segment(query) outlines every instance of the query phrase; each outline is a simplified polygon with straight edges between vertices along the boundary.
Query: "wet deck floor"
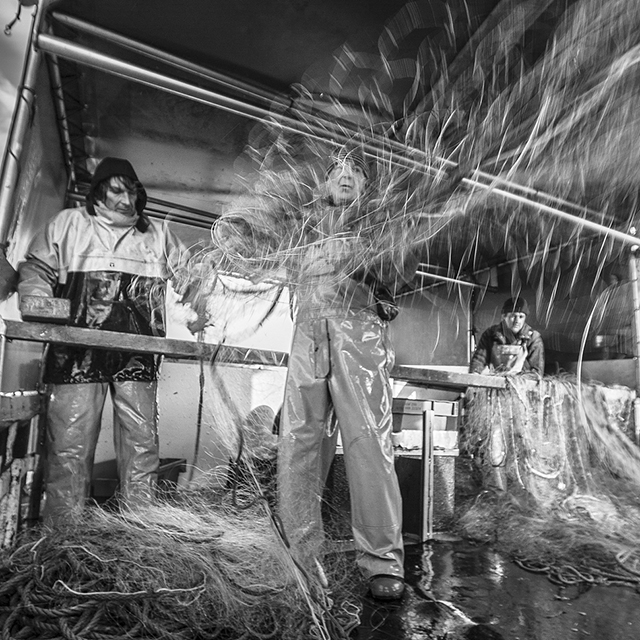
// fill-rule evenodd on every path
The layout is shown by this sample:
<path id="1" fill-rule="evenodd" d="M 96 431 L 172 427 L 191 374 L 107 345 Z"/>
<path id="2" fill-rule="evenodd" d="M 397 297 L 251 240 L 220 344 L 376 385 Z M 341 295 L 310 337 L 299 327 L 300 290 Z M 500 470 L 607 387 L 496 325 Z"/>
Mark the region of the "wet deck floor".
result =
<path id="1" fill-rule="evenodd" d="M 445 533 L 428 542 L 415 544 L 417 537 L 409 535 L 405 541 L 405 568 L 407 588 L 402 600 L 397 603 L 387 604 L 364 597 L 360 624 L 350 636 L 355 640 L 571 640 L 577 639 L 602 640 L 640 640 L 640 593 L 631 587 L 578 585 L 565 587 L 552 583 L 546 575 L 528 572 L 496 550 L 491 543 L 475 543 Z M 455 502 L 457 511 L 482 490 L 469 460 L 460 456 L 455 465 Z"/>
<path id="2" fill-rule="evenodd" d="M 436 541 L 406 546 L 406 563 L 407 591 L 399 603 L 383 604 L 364 597 L 360 625 L 350 636 L 356 640 L 565 640 L 585 638 L 592 640 L 640 640 L 640 594 L 628 587 L 600 586 L 589 588 L 573 586 L 567 588 L 555 585 L 544 576 L 525 571 L 487 546 L 463 541 Z"/>

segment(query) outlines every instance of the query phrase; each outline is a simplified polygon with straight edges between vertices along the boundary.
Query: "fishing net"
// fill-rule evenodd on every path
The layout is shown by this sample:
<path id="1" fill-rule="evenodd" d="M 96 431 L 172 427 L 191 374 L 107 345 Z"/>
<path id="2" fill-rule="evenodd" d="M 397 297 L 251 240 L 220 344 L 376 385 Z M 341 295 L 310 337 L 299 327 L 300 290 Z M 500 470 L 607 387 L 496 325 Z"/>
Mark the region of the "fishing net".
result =
<path id="1" fill-rule="evenodd" d="M 273 296 L 253 323 L 262 324 L 278 307 L 281 288 L 299 288 L 306 282 L 300 262 L 322 243 L 333 247 L 336 269 L 315 281 L 319 290 L 358 280 L 372 267 L 390 263 L 400 272 L 409 255 L 417 254 L 427 278 L 434 273 L 469 280 L 489 266 L 515 264 L 510 284 L 515 291 L 524 279 L 536 290 L 537 304 L 549 321 L 556 301 L 575 296 L 579 284 L 597 290 L 605 265 L 623 265 L 630 238 L 620 229 L 629 229 L 637 216 L 637 101 L 640 10 L 637 2 L 586 0 L 557 7 L 552 34 L 537 57 L 527 60 L 516 52 L 526 30 L 517 18 L 491 31 L 455 76 L 456 61 L 447 66 L 436 51 L 434 72 L 427 79 L 425 57 L 417 57 L 415 67 L 393 64 L 395 47 L 424 26 L 415 3 L 409 3 L 380 39 L 380 59 L 345 50 L 335 60 L 342 72 L 332 77 L 335 103 L 312 90 L 317 79 L 308 74 L 291 108 L 301 126 L 294 132 L 279 124 L 278 113 L 255 127 L 246 152 L 256 169 L 256 181 L 247 187 L 246 196 L 229 205 L 212 230 L 213 245 L 202 254 L 204 280 L 223 288 L 205 297 L 205 326 L 234 328 L 238 314 L 223 311 L 233 302 L 239 308 L 260 296 Z M 510 378 L 506 391 L 474 391 L 471 395 L 467 439 L 488 477 L 508 486 L 508 492 L 483 494 L 462 522 L 464 531 L 483 538 L 495 535 L 513 555 L 550 566 L 582 566 L 590 571 L 599 563 L 609 563 L 632 580 L 638 458 L 629 419 L 611 414 L 612 390 L 559 377 L 541 380 Z M 372 169 L 366 194 L 344 210 L 334 226 L 325 228 L 327 201 L 323 185 L 328 155 L 347 141 L 363 148 Z M 340 104 L 340 91 L 360 77 L 365 64 L 372 82 L 361 85 L 360 126 Z M 401 68 L 417 71 L 400 119 L 384 89 L 402 77 Z M 229 273 L 245 284 L 233 289 Z M 630 413 L 630 397 L 618 401 Z M 199 268 L 187 269 L 187 281 Z M 230 339 L 222 330 L 219 340 Z"/>
<path id="2" fill-rule="evenodd" d="M 253 638 L 346 638 L 349 628 L 357 622 L 357 610 L 346 594 L 352 589 L 339 557 L 328 557 L 324 568 L 333 581 L 331 591 L 322 585 L 317 576 L 307 574 L 294 564 L 268 510 L 261 508 L 260 501 L 248 501 L 246 490 L 236 491 L 232 503 L 229 492 L 194 491 L 182 492 L 172 500 L 132 513 L 90 508 L 64 525 L 34 532 L 12 551 L 0 556 L 0 624 L 3 639 L 84 638 L 222 638 L 226 639 Z"/>
<path id="3" fill-rule="evenodd" d="M 318 98 L 309 75 L 296 105 L 307 100 L 307 111 L 294 111 L 301 125 L 294 135 L 273 119 L 257 125 L 246 152 L 258 169 L 245 197 L 229 206 L 213 229 L 212 241 L 175 273 L 179 290 L 198 312 L 196 327 L 220 344 L 253 334 L 288 303 L 281 299 L 283 288 L 303 283 L 298 262 L 321 241 L 333 240 L 340 264 L 327 286 L 359 276 L 381 262 L 401 269 L 408 255 L 418 251 L 421 262 L 457 277 L 499 260 L 520 261 L 532 284 L 549 293 L 548 308 L 595 264 L 597 279 L 603 260 L 619 261 L 621 250 L 609 240 L 592 239 L 575 220 L 556 215 L 560 211 L 608 227 L 627 228 L 636 217 L 639 4 L 628 0 L 586 0 L 575 4 L 559 23 L 545 55 L 529 66 L 507 44 L 522 40 L 518 25 L 493 32 L 458 78 L 435 51 L 436 70 L 424 63 L 431 53 L 422 48 L 414 66 L 395 63 L 395 48 L 425 26 L 411 2 L 380 38 L 380 57 L 371 67 L 373 83 L 361 88 L 363 128 L 341 125 L 338 118 L 316 118 L 330 106 Z M 212 431 L 231 462 L 211 494 L 205 488 L 132 515 L 91 508 L 67 526 L 42 531 L 0 557 L 0 621 L 3 639 L 62 638 L 344 638 L 354 620 L 346 593 L 358 590 L 340 562 L 327 557 L 328 592 L 324 578 L 294 564 L 269 503 L 272 495 L 272 447 L 249 424 L 238 430 L 238 416 L 220 375 Z M 466 446 L 497 491 L 483 491 L 459 522 L 464 535 L 495 541 L 528 569 L 542 571 L 563 584 L 574 582 L 639 584 L 640 457 L 628 425 L 632 423 L 633 393 L 558 377 L 540 379 L 509 377 L 507 389 L 470 391 L 465 436 Z M 349 140 L 364 147 L 373 169 L 369 189 L 328 234 L 319 233 L 327 203 L 323 187 L 327 154 Z M 331 81 L 348 86 L 362 69 L 364 57 L 345 49 Z M 383 89 L 396 79 L 413 80 L 402 114 L 397 113 Z M 304 129 L 306 123 L 321 131 L 322 145 Z"/>
<path id="4" fill-rule="evenodd" d="M 570 377 L 544 377 L 517 376 L 506 378 L 506 389 L 475 389 L 469 392 L 467 419 L 465 425 L 464 446 L 474 457 L 483 476 L 485 489 L 461 516 L 459 526 L 464 535 L 483 540 L 492 540 L 526 568 L 545 573 L 562 585 L 579 582 L 636 585 L 640 582 L 637 550 L 640 544 L 640 500 L 637 493 L 640 480 L 640 450 L 635 443 L 633 424 L 634 392 L 627 388 L 581 383 Z"/>

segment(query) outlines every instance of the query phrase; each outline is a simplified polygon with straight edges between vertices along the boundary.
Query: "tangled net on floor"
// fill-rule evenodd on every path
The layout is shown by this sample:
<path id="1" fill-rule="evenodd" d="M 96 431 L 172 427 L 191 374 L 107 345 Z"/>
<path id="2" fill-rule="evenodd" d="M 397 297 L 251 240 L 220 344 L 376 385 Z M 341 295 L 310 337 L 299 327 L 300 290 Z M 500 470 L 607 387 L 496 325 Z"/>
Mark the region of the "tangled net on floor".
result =
<path id="1" fill-rule="evenodd" d="M 570 377 L 546 377 L 542 379 L 522 376 L 507 379 L 507 387 L 502 390 L 483 389 L 470 392 L 465 439 L 467 449 L 474 452 L 484 474 L 486 487 L 502 485 L 503 490 L 483 492 L 461 518 L 460 526 L 465 536 L 494 541 L 526 569 L 545 573 L 559 584 L 596 583 L 640 586 L 640 449 L 632 442 L 633 404 L 635 393 L 629 388 L 579 383 Z"/>
<path id="2" fill-rule="evenodd" d="M 240 512 L 189 491 L 184 505 L 163 504 L 132 513 L 114 513 L 98 508 L 87 509 L 84 514 L 66 525 L 40 531 L 41 537 L 27 540 L 0 559 L 0 627 L 3 640 L 55 639 L 179 638 L 258 639 L 346 638 L 354 615 L 336 593 L 323 589 L 317 578 L 302 573 L 293 563 L 265 514 L 258 509 Z"/>

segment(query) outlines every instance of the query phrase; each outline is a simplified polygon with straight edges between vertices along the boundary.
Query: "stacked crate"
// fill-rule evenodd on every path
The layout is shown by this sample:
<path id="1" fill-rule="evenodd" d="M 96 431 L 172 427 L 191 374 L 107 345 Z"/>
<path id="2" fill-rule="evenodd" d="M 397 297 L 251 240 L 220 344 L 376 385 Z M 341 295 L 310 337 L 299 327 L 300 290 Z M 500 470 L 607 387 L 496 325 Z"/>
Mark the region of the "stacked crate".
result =
<path id="1" fill-rule="evenodd" d="M 403 500 L 403 529 L 405 533 L 416 537 L 420 540 L 427 540 L 436 533 L 450 530 L 453 524 L 455 501 L 455 462 L 458 455 L 458 434 L 461 400 L 418 400 L 402 398 L 394 398 L 393 405 L 394 431 L 393 436 L 396 459 L 396 468 Z"/>
<path id="2" fill-rule="evenodd" d="M 462 399 L 461 394 L 432 394 L 433 399 L 393 398 L 393 435 L 395 465 L 403 501 L 403 533 L 410 539 L 421 541 L 429 539 L 437 533 L 449 531 L 453 525 L 455 502 L 455 465 L 458 454 L 458 436 Z M 349 494 L 341 447 L 339 446 L 330 472 L 324 497 L 324 514 L 325 527 L 330 537 L 340 539 L 351 538 Z M 422 396 L 430 390 L 420 389 Z"/>
<path id="3" fill-rule="evenodd" d="M 45 399 L 43 393 L 35 391 L 26 391 L 4 392 L 0 393 L 0 549 L 12 547 L 19 531 L 27 524 L 37 521 L 39 501 L 40 484 L 39 419 L 44 409 Z"/>

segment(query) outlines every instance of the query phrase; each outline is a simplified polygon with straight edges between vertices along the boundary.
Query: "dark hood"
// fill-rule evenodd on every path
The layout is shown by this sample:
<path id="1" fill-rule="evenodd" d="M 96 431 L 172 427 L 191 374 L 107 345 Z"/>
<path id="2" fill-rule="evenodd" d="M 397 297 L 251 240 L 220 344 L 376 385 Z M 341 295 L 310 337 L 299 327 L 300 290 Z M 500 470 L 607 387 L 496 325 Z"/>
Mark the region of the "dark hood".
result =
<path id="1" fill-rule="evenodd" d="M 147 194 L 138 177 L 132 165 L 128 160 L 114 157 L 106 157 L 97 166 L 91 181 L 89 191 L 86 197 L 86 206 L 90 215 L 96 215 L 94 206 L 96 189 L 100 183 L 115 176 L 127 176 L 141 185 L 136 203 L 136 209 L 139 216 L 136 226 L 139 230 L 144 232 L 149 227 L 149 218 L 143 213 L 147 202 Z"/>

